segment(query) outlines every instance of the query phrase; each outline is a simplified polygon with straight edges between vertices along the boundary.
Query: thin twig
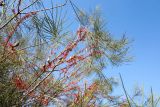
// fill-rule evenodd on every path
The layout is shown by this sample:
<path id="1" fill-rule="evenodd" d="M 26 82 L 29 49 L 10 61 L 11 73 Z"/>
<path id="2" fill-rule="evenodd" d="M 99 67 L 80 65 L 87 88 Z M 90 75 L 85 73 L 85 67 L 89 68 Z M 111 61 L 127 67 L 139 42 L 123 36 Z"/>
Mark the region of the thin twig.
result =
<path id="1" fill-rule="evenodd" d="M 76 11 L 75 7 L 73 6 L 75 6 L 71 0 L 69 0 L 70 3 L 72 7 L 74 12 L 76 15 L 76 16 L 78 19 L 80 23 L 81 24 L 82 24 L 78 14 Z"/>

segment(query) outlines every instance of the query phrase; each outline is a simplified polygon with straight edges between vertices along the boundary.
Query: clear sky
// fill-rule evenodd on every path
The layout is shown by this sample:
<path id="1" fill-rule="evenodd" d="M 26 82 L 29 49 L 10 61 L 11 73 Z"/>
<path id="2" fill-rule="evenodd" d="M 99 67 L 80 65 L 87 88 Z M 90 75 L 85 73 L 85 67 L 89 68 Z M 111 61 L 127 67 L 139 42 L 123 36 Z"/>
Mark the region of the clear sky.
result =
<path id="1" fill-rule="evenodd" d="M 135 85 L 144 86 L 145 91 L 150 91 L 150 87 L 152 86 L 153 90 L 154 91 L 160 95 L 160 83 L 159 85 L 160 79 L 160 0 L 75 0 L 74 3 L 79 7 L 85 10 L 95 9 L 94 8 L 94 7 L 99 6 L 101 7 L 103 17 L 106 19 L 107 23 L 107 27 L 110 32 L 111 33 L 116 37 L 120 37 L 124 32 L 130 39 L 134 39 L 134 41 L 131 45 L 131 47 L 130 54 L 134 56 L 134 58 L 133 62 L 129 63 L 117 68 L 109 68 L 105 71 L 109 76 L 113 76 L 118 77 L 118 75 L 119 71 L 122 75 L 127 91 L 131 92 Z"/>

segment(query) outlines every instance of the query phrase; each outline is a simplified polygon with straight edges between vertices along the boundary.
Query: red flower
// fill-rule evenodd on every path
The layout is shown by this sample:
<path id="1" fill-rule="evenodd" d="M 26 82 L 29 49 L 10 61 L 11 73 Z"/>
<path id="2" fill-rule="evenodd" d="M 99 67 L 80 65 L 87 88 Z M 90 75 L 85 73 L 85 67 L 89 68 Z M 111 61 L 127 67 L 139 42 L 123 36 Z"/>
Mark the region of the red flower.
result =
<path id="1" fill-rule="evenodd" d="M 78 39 L 83 41 L 84 40 L 87 33 L 87 31 L 85 27 L 80 27 L 77 32 L 78 38 Z"/>
<path id="2" fill-rule="evenodd" d="M 64 73 L 67 73 L 67 68 L 65 68 L 67 67 L 63 68 L 60 70 Z"/>
<path id="3" fill-rule="evenodd" d="M 49 99 L 47 98 L 43 98 L 45 99 L 42 99 L 41 103 L 45 106 L 47 106 L 49 103 Z"/>
<path id="4" fill-rule="evenodd" d="M 75 81 L 70 82 L 67 86 L 67 87 L 73 85 L 77 84 L 77 82 Z"/>
<path id="5" fill-rule="evenodd" d="M 13 80 L 13 81 L 17 88 L 23 90 L 27 88 L 27 84 L 18 76 L 16 76 Z"/>
<path id="6" fill-rule="evenodd" d="M 88 88 L 88 90 L 96 89 L 97 88 L 97 84 L 95 83 L 91 84 Z"/>
<path id="7" fill-rule="evenodd" d="M 73 86 L 68 88 L 62 91 L 64 92 L 68 92 L 74 90 L 78 90 L 79 92 L 80 88 L 79 86 Z"/>

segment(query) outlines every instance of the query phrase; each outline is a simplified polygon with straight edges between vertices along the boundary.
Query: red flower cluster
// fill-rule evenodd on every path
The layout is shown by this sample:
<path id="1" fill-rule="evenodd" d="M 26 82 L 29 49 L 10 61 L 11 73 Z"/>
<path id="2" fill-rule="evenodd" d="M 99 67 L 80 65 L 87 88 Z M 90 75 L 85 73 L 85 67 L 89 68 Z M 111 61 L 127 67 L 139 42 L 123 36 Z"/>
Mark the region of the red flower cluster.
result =
<path id="1" fill-rule="evenodd" d="M 72 86 L 68 88 L 63 90 L 64 93 L 74 90 L 80 90 L 80 87 L 78 86 Z"/>
<path id="2" fill-rule="evenodd" d="M 54 68 L 53 60 L 52 62 L 50 61 L 48 61 L 48 63 L 42 66 L 41 69 L 42 72 L 46 72 L 48 69 L 53 68 Z"/>
<path id="3" fill-rule="evenodd" d="M 65 86 L 68 87 L 72 85 L 76 85 L 78 83 L 75 81 L 71 81 L 73 82 L 67 83 L 69 84 Z"/>
<path id="4" fill-rule="evenodd" d="M 79 92 L 78 94 L 74 94 L 75 99 L 74 100 L 75 103 L 78 103 L 80 98 Z"/>
<path id="5" fill-rule="evenodd" d="M 13 80 L 14 83 L 18 89 L 23 90 L 27 89 L 27 84 L 20 78 L 22 77 L 16 76 Z"/>
<path id="6" fill-rule="evenodd" d="M 49 103 L 49 99 L 47 98 L 43 98 L 45 99 L 42 99 L 41 103 L 45 106 L 47 106 Z"/>
<path id="7" fill-rule="evenodd" d="M 69 63 L 74 63 L 78 61 L 83 60 L 85 58 L 83 56 L 79 56 L 75 55 L 73 56 L 68 60 L 66 61 Z"/>
<path id="8" fill-rule="evenodd" d="M 47 106 L 49 103 L 49 98 L 45 97 L 42 93 L 41 95 L 37 97 L 37 99 L 42 105 Z"/>
<path id="9" fill-rule="evenodd" d="M 66 66 L 65 68 L 63 68 L 61 69 L 62 73 L 66 74 L 68 69 L 67 68 Z"/>
<path id="10" fill-rule="evenodd" d="M 85 27 L 80 27 L 77 32 L 78 38 L 80 40 L 84 41 L 85 37 L 86 37 L 87 31 Z"/>
<path id="11" fill-rule="evenodd" d="M 92 90 L 97 88 L 97 84 L 95 83 L 91 84 L 88 88 L 88 90 Z"/>

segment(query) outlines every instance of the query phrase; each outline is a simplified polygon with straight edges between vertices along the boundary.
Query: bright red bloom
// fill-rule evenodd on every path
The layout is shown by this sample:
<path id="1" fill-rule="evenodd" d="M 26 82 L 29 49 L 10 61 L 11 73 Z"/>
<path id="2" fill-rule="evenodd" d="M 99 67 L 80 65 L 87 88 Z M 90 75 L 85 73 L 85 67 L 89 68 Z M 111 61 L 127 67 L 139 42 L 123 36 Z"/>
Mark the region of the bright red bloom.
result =
<path id="1" fill-rule="evenodd" d="M 27 84 L 18 76 L 16 76 L 13 80 L 14 83 L 18 89 L 22 90 L 27 89 Z"/>
<path id="2" fill-rule="evenodd" d="M 78 39 L 83 41 L 85 39 L 87 32 L 86 28 L 84 27 L 80 27 L 77 32 L 78 38 Z"/>
<path id="3" fill-rule="evenodd" d="M 45 99 L 42 99 L 41 103 L 45 106 L 47 106 L 49 103 L 49 99 L 47 98 L 43 98 Z"/>

